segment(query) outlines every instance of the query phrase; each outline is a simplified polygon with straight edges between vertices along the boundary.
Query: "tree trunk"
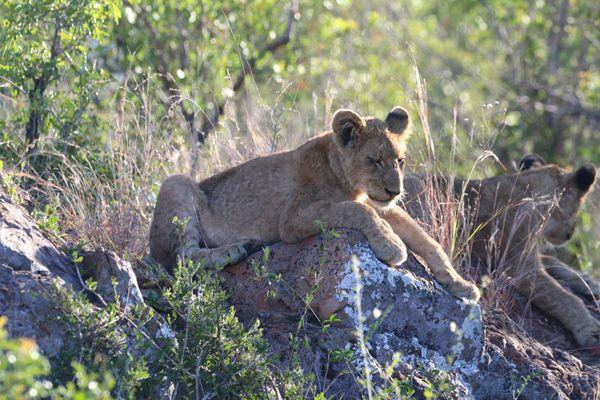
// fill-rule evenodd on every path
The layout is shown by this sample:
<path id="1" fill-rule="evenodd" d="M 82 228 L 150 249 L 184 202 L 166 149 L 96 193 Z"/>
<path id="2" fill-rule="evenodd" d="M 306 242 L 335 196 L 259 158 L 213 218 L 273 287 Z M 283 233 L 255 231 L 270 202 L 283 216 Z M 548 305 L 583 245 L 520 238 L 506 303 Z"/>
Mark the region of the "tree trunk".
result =
<path id="1" fill-rule="evenodd" d="M 37 141 L 39 139 L 40 131 L 44 121 L 44 113 L 42 109 L 42 99 L 48 83 L 46 77 L 34 79 L 34 88 L 30 90 L 28 95 L 30 108 L 29 116 L 25 131 L 25 136 L 28 144 L 33 145 L 32 148 L 34 148 Z"/>

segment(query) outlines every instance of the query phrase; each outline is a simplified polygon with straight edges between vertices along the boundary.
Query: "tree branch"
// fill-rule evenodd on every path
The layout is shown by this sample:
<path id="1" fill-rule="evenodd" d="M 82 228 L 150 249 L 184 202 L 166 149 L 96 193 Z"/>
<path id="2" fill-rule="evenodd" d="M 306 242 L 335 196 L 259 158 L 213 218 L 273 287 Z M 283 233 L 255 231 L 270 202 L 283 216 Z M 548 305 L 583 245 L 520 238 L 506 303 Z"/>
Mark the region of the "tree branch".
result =
<path id="1" fill-rule="evenodd" d="M 548 54 L 547 69 L 550 76 L 554 76 L 557 74 L 559 67 L 559 61 L 563 46 L 563 41 L 565 34 L 565 29 L 567 24 L 568 16 L 569 0 L 562 0 L 561 5 L 553 4 L 556 18 L 552 22 L 549 35 L 547 41 L 547 48 Z"/>
<path id="2" fill-rule="evenodd" d="M 31 154 L 36 148 L 40 133 L 44 120 L 44 112 L 41 108 L 44 94 L 52 77 L 56 72 L 56 59 L 61 54 L 60 45 L 60 35 L 62 28 L 62 20 L 59 19 L 56 23 L 56 25 L 51 42 L 49 65 L 45 66 L 40 76 L 33 78 L 33 88 L 29 90 L 28 94 L 30 110 L 28 120 L 25 129 L 25 135 L 28 145 L 27 154 Z"/>
<path id="3" fill-rule="evenodd" d="M 297 0 L 291 0 L 286 27 L 282 34 L 267 44 L 259 52 L 257 56 L 246 59 L 240 51 L 242 62 L 242 68 L 235 80 L 231 89 L 235 94 L 243 87 L 247 75 L 252 74 L 257 62 L 269 53 L 273 52 L 289 43 L 293 33 L 294 25 L 298 11 L 298 5 Z M 206 138 L 216 127 L 220 118 L 224 113 L 227 102 L 227 99 L 225 99 L 214 107 L 211 115 L 205 114 L 201 128 L 197 134 L 198 141 L 203 142 Z"/>
<path id="4" fill-rule="evenodd" d="M 168 71 L 168 63 L 163 50 L 164 46 L 159 40 L 159 34 L 145 13 L 141 12 L 139 16 L 148 32 L 149 40 L 153 48 L 156 50 L 154 54 L 157 60 L 156 69 L 162 82 L 164 90 L 166 91 L 171 106 L 177 104 L 184 119 L 188 125 L 190 132 L 195 133 L 195 116 L 193 111 L 186 110 L 178 94 L 180 91 L 177 84 Z M 182 68 L 187 68 L 189 61 L 186 49 L 183 44 L 183 32 L 181 28 L 177 28 L 180 40 L 179 54 Z"/>

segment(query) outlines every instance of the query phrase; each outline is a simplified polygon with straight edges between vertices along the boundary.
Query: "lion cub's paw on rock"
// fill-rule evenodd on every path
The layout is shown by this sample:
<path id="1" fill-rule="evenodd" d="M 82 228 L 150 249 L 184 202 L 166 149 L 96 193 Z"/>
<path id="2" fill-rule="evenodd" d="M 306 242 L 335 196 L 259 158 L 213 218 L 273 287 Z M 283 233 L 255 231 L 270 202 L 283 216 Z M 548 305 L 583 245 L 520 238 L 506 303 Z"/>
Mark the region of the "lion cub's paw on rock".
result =
<path id="1" fill-rule="evenodd" d="M 394 235 L 390 235 L 389 237 L 383 236 L 379 237 L 374 240 L 370 240 L 369 244 L 378 259 L 393 266 L 395 265 L 399 265 L 405 262 L 407 258 L 407 250 L 406 246 L 402 241 L 402 240 Z"/>
<path id="2" fill-rule="evenodd" d="M 600 321 L 595 319 L 592 322 L 583 328 L 576 332 L 574 332 L 575 338 L 578 344 L 583 347 L 593 347 L 600 346 Z"/>
<path id="3" fill-rule="evenodd" d="M 227 265 L 234 264 L 241 261 L 254 251 L 259 247 L 257 241 L 252 239 L 242 239 L 218 249 L 218 253 L 211 256 L 213 263 L 222 267 Z"/>
<path id="4" fill-rule="evenodd" d="M 449 291 L 453 295 L 458 298 L 463 299 L 471 300 L 477 302 L 480 298 L 480 294 L 479 290 L 476 285 L 471 282 L 462 279 L 454 282 L 446 286 Z"/>

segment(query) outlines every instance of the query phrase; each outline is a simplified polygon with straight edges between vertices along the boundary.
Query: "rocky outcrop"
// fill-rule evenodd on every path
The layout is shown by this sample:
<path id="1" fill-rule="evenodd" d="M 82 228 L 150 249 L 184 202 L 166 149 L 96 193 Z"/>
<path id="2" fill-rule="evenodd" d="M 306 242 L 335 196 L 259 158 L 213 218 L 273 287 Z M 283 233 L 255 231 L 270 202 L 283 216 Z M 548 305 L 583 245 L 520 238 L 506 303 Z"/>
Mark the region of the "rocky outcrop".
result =
<path id="1" fill-rule="evenodd" d="M 224 280 L 240 318 L 247 323 L 260 319 L 272 348 L 283 365 L 290 365 L 296 359 L 288 337 L 290 332 L 301 334 L 301 340 L 308 341 L 310 350 L 301 352 L 302 367 L 322 377 L 320 384 L 330 395 L 354 398 L 365 394 L 366 387 L 357 383 L 357 376 L 365 377 L 368 368 L 376 389 L 385 385 L 386 376 L 382 371 L 392 363 L 396 364 L 392 375 L 410 380 L 413 387 L 443 392 L 445 398 L 472 399 L 584 399 L 593 398 L 599 391 L 600 371 L 564 351 L 545 346 L 535 340 L 501 312 L 492 310 L 484 312 L 479 305 L 454 298 L 437 284 L 429 272 L 414 257 L 399 267 L 391 268 L 377 260 L 360 233 L 343 231 L 340 237 L 325 239 L 321 237 L 312 238 L 295 245 L 277 244 L 270 248 L 267 257 L 263 253 L 255 254 L 244 262 L 223 271 Z M 331 354 L 348 353 L 348 360 L 334 361 Z M 303 315 L 306 321 L 305 327 L 298 328 L 298 322 Z M 337 321 L 323 331 L 322 322 Z"/>
<path id="2" fill-rule="evenodd" d="M 49 356 L 57 355 L 69 342 L 64 324 L 52 316 L 57 316 L 57 309 L 48 298 L 53 283 L 59 286 L 69 285 L 76 290 L 81 289 L 73 264 L 41 231 L 21 207 L 13 204 L 4 192 L 0 189 L 0 315 L 7 316 L 7 329 L 10 335 L 27 337 L 35 339 L 43 352 Z"/>
<path id="3" fill-rule="evenodd" d="M 482 309 L 479 305 L 454 298 L 435 282 L 430 273 L 413 257 L 400 267 L 390 268 L 377 260 L 360 233 L 342 230 L 339 235 L 325 234 L 294 245 L 278 244 L 220 272 L 240 319 L 249 325 L 259 318 L 276 365 L 298 367 L 315 376 L 314 385 L 331 395 L 357 399 L 366 393 L 369 380 L 375 392 L 395 379 L 415 389 L 417 399 L 430 390 L 441 394 L 441 398 L 464 399 L 593 399 L 598 397 L 600 373 L 598 369 L 567 352 L 541 344 L 500 311 Z M 23 209 L 13 205 L 0 190 L 0 314 L 8 317 L 7 329 L 11 336 L 26 336 L 36 340 L 46 355 L 56 355 L 72 344 L 48 294 L 52 285 L 87 291 L 83 283 L 89 276 L 99 284 L 90 299 L 100 308 L 105 302 L 118 301 L 122 307 L 146 306 L 138 281 L 150 288 L 154 279 L 161 279 L 161 286 L 169 281 L 139 264 L 135 275 L 130 264 L 108 251 L 80 252 L 82 263 L 79 267 L 45 236 Z M 171 329 L 157 314 L 145 328 L 149 336 L 172 336 Z"/>
<path id="4" fill-rule="evenodd" d="M 69 327 L 61 316 L 59 305 L 55 302 L 52 292 L 58 288 L 66 288 L 74 292 L 87 291 L 84 285 L 84 280 L 90 277 L 97 282 L 96 294 L 90 298 L 99 307 L 105 306 L 107 302 L 119 301 L 122 307 L 146 307 L 137 283 L 136 277 L 130 264 L 120 259 L 113 253 L 100 250 L 80 253 L 82 263 L 78 265 L 49 239 L 32 220 L 24 209 L 12 203 L 6 194 L 0 189 L 0 315 L 7 317 L 6 328 L 10 336 L 31 338 L 35 340 L 43 353 L 50 358 L 72 350 L 80 344 L 69 335 Z M 173 334 L 159 314 L 151 318 L 144 328 L 149 335 L 158 336 L 169 336 Z"/>

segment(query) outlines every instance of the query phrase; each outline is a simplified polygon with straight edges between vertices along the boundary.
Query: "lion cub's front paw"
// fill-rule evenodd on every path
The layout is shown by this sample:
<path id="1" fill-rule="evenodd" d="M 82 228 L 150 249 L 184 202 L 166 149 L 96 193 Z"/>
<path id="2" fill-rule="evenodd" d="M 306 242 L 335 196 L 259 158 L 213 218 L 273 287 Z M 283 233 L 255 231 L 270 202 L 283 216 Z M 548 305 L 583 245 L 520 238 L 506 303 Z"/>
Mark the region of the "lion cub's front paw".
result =
<path id="1" fill-rule="evenodd" d="M 446 285 L 451 294 L 458 298 L 463 298 L 477 302 L 480 298 L 480 294 L 479 290 L 476 285 L 468 281 L 461 279 Z"/>
<path id="2" fill-rule="evenodd" d="M 369 241 L 369 245 L 374 252 L 377 258 L 391 265 L 398 265 L 404 263 L 407 258 L 407 250 L 406 246 L 401 239 L 394 235 L 388 236 L 381 236 Z"/>
<path id="3" fill-rule="evenodd" d="M 600 346 L 600 321 L 592 318 L 589 324 L 584 327 L 576 332 L 573 332 L 576 340 L 579 345 L 583 347 L 593 347 Z"/>

